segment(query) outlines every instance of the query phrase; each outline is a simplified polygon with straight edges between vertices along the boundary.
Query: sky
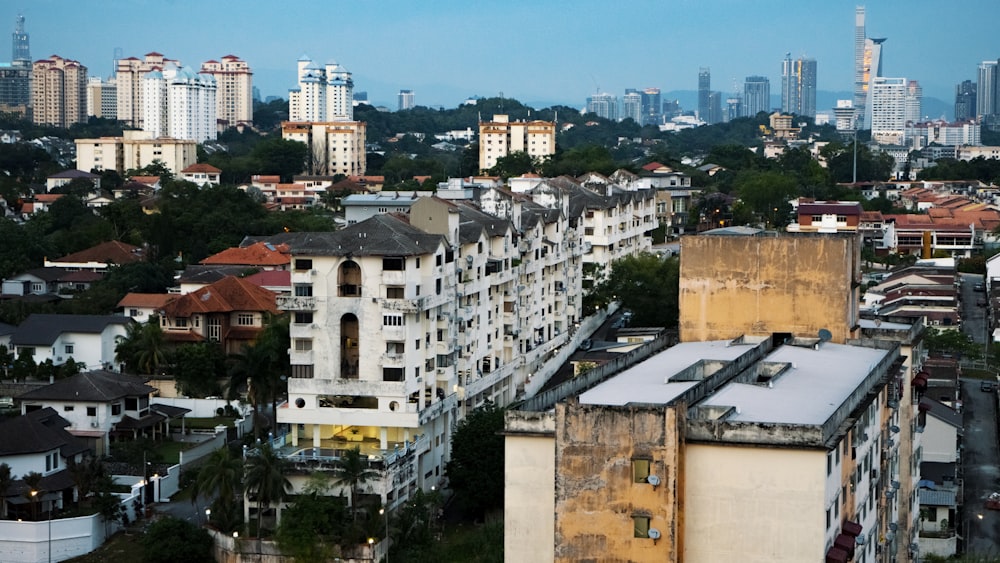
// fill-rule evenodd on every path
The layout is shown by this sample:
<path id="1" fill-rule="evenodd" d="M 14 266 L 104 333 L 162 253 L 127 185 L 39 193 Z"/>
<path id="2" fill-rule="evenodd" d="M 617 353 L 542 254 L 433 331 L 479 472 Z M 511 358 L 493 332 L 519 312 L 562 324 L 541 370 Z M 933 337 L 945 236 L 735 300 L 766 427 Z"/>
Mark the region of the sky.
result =
<path id="1" fill-rule="evenodd" d="M 55 54 L 83 62 L 91 76 L 110 76 L 116 47 L 127 57 L 156 51 L 196 68 L 204 61 L 233 53 L 249 63 L 262 96 L 285 96 L 295 84 L 296 59 L 305 54 L 320 63 L 334 59 L 353 73 L 356 91 L 368 91 L 371 102 L 395 109 L 399 89 L 412 89 L 418 105 L 454 107 L 470 96 L 503 96 L 541 107 L 558 103 L 582 108 L 586 97 L 598 90 L 622 96 L 625 88 L 659 87 L 662 91 L 696 90 L 699 66 L 711 68 L 713 90 L 729 92 L 748 75 L 768 76 L 773 94 L 780 94 L 781 62 L 786 52 L 817 59 L 818 90 L 852 92 L 855 1 L 836 0 L 633 0 L 629 2 L 528 0 L 321 0 L 6 0 L 0 10 L 0 30 L 13 30 L 17 13 L 24 14 L 34 60 Z M 979 61 L 1000 58 L 994 27 L 1000 19 L 1000 1 L 880 0 L 866 3 L 868 37 L 888 37 L 883 49 L 883 75 L 919 80 L 925 95 L 952 102 L 956 83 L 975 79 Z M 9 47 L 0 47 L 0 61 L 10 59 Z"/>

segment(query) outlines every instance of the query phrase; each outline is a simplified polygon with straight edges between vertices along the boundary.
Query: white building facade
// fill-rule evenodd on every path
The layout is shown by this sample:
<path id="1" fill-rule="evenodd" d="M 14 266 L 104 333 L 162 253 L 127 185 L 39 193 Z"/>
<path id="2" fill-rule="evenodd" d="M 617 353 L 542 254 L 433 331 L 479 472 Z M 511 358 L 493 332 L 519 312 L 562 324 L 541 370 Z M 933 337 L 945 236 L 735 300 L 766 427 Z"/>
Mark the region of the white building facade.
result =
<path id="1" fill-rule="evenodd" d="M 293 122 L 310 122 L 353 121 L 353 83 L 352 74 L 339 64 L 331 61 L 324 65 L 316 63 L 308 57 L 304 56 L 297 61 L 298 87 L 289 91 L 289 119 Z"/>

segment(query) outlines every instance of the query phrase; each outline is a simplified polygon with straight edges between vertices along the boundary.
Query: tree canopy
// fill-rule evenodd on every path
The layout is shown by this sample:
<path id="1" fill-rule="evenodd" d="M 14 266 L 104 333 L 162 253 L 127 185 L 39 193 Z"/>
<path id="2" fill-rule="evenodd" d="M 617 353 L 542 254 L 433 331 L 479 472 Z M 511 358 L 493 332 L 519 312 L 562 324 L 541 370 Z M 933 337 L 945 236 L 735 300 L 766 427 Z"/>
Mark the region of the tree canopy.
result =
<path id="1" fill-rule="evenodd" d="M 602 307 L 613 301 L 618 301 L 623 308 L 633 312 L 633 323 L 640 326 L 676 327 L 678 320 L 679 258 L 664 258 L 648 252 L 635 256 L 627 256 L 614 262 L 611 266 L 611 273 L 596 283 L 585 297 L 587 304 L 594 307 Z"/>
<path id="2" fill-rule="evenodd" d="M 456 496 L 456 500 L 472 514 L 483 515 L 489 511 L 502 508 L 504 496 L 504 443 L 501 434 L 504 424 L 504 410 L 490 402 L 469 412 L 458 424 L 452 436 L 451 447 L 451 460 L 447 463 L 446 472 L 450 485 Z"/>

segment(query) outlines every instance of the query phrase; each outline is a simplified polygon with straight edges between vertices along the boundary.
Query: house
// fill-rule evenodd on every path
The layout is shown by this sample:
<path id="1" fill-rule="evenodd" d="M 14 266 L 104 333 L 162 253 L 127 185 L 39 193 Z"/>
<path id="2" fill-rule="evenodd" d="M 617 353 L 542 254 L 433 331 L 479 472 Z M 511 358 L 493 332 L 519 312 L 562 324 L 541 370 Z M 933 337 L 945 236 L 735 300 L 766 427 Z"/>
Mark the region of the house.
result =
<path id="1" fill-rule="evenodd" d="M 80 170 L 70 169 L 48 176 L 46 180 L 46 191 L 50 192 L 54 189 L 64 186 L 77 179 L 86 180 L 92 183 L 94 188 L 99 190 L 101 179 L 100 175 Z"/>
<path id="2" fill-rule="evenodd" d="M 127 293 L 118 303 L 116 308 L 121 310 L 121 314 L 139 323 L 145 323 L 159 311 L 165 305 L 177 297 L 177 295 L 171 294 Z"/>
<path id="3" fill-rule="evenodd" d="M 95 370 L 77 374 L 19 395 L 23 415 L 48 408 L 53 409 L 69 422 L 67 429 L 69 433 L 81 439 L 98 455 L 107 455 L 112 438 L 132 439 L 138 435 L 156 437 L 166 432 L 166 416 L 150 409 L 151 401 L 155 388 L 146 384 L 143 378 L 102 370 Z"/>
<path id="4" fill-rule="evenodd" d="M 211 341 L 219 342 L 226 353 L 240 353 L 243 347 L 252 343 L 263 329 L 266 317 L 279 312 L 275 304 L 275 293 L 236 276 L 228 276 L 218 281 L 180 297 L 164 305 L 161 310 L 160 320 L 166 341 L 175 343 Z"/>
<path id="5" fill-rule="evenodd" d="M 220 182 L 221 170 L 207 163 L 197 163 L 184 168 L 181 172 L 180 179 L 192 182 L 200 186 L 207 185 L 219 185 Z"/>
<path id="6" fill-rule="evenodd" d="M 1 294 L 5 298 L 29 296 L 56 295 L 58 292 L 60 279 L 67 273 L 64 268 L 50 267 L 32 269 L 22 273 L 3 280 Z"/>
<path id="7" fill-rule="evenodd" d="M 104 271 L 111 265 L 120 265 L 138 262 L 145 260 L 145 254 L 142 248 L 115 240 L 102 243 L 87 249 L 52 260 L 46 259 L 44 263 L 45 267 L 61 267 L 73 271 L 79 270 Z"/>
<path id="8" fill-rule="evenodd" d="M 203 265 L 214 266 L 240 266 L 250 269 L 254 268 L 264 270 L 287 270 L 291 261 L 288 246 L 281 244 L 276 245 L 266 242 L 259 242 L 244 246 L 229 248 L 198 262 Z"/>
<path id="9" fill-rule="evenodd" d="M 128 325 L 134 322 L 129 318 L 115 315 L 38 314 L 31 315 L 17 327 L 10 339 L 11 347 L 18 357 L 24 354 L 30 355 L 37 364 L 50 360 L 56 365 L 61 365 L 72 359 L 77 363 L 93 369 L 105 367 L 120 369 L 121 364 L 116 360 L 115 349 L 118 338 L 126 335 Z"/>
<path id="10" fill-rule="evenodd" d="M 0 499 L 0 514 L 13 518 L 29 518 L 32 511 L 29 486 L 22 481 L 25 475 L 36 472 L 43 476 L 38 486 L 42 493 L 37 512 L 43 513 L 62 508 L 66 502 L 73 500 L 74 482 L 66 468 L 70 461 L 80 462 L 89 450 L 85 443 L 66 430 L 71 424 L 52 408 L 41 408 L 17 417 L 9 418 L 0 422 L 0 462 L 10 466 L 13 481 Z"/>

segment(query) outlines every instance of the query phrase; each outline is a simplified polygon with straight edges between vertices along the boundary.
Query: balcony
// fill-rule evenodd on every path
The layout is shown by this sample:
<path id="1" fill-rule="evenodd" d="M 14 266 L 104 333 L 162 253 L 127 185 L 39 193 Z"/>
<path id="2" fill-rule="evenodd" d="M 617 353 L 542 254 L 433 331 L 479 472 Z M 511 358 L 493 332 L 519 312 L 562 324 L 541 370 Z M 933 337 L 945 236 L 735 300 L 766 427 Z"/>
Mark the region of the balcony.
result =
<path id="1" fill-rule="evenodd" d="M 380 362 L 383 367 L 403 367 L 405 359 L 405 354 L 401 353 L 392 352 L 381 354 Z"/>
<path id="2" fill-rule="evenodd" d="M 280 295 L 276 297 L 276 304 L 278 309 L 286 311 L 316 311 L 316 298 L 312 296 L 290 296 Z"/>
<path id="3" fill-rule="evenodd" d="M 383 310 L 407 313 L 415 313 L 420 312 L 423 308 L 424 298 L 406 299 L 394 299 L 380 298 L 379 302 Z"/>

